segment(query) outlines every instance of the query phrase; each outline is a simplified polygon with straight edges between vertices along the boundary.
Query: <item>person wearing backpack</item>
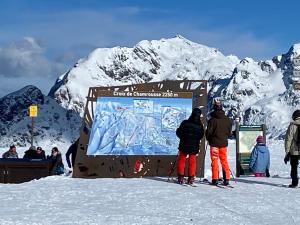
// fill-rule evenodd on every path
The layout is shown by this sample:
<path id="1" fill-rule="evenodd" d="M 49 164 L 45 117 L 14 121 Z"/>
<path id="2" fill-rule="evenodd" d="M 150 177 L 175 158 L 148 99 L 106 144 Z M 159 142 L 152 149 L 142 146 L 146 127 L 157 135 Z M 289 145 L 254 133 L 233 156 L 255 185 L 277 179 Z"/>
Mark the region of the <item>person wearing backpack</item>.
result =
<path id="1" fill-rule="evenodd" d="M 292 179 L 292 183 L 288 186 L 291 188 L 296 188 L 298 185 L 298 171 L 297 171 L 300 152 L 300 133 L 299 129 L 300 123 L 300 110 L 296 110 L 292 115 L 293 120 L 290 124 L 286 132 L 285 141 L 285 150 L 286 156 L 285 154 L 284 161 L 286 165 L 289 160 L 291 167 L 291 171 L 290 175 Z"/>
<path id="2" fill-rule="evenodd" d="M 187 156 L 188 158 L 189 167 L 188 170 L 188 178 L 187 183 L 191 185 L 193 184 L 196 173 L 196 156 L 199 152 L 200 142 L 204 135 L 204 129 L 200 117 L 202 113 L 199 108 L 194 108 L 188 120 L 184 120 L 176 131 L 176 136 L 180 139 L 179 148 L 179 153 L 178 157 L 177 164 L 178 184 L 183 184 L 184 179 L 185 163 Z"/>

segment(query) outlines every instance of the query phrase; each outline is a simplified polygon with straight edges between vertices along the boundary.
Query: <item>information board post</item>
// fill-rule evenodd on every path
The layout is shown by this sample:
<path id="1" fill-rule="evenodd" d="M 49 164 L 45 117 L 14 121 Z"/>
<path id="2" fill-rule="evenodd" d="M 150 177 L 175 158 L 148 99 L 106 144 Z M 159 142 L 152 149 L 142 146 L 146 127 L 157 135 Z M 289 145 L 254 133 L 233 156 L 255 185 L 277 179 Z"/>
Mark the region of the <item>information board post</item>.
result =
<path id="1" fill-rule="evenodd" d="M 37 117 L 38 112 L 38 108 L 37 105 L 32 105 L 30 106 L 29 107 L 29 116 L 31 119 L 31 147 L 33 146 L 33 142 L 34 130 L 34 118 Z"/>

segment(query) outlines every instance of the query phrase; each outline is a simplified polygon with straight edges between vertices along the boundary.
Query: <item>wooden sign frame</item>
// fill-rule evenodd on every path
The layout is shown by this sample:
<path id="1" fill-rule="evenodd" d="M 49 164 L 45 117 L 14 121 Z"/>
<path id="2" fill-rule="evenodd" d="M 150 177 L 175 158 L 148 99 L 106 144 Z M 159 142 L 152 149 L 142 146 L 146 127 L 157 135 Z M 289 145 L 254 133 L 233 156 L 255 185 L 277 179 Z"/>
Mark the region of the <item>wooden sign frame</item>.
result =
<path id="1" fill-rule="evenodd" d="M 110 177 L 114 178 L 121 177 L 161 176 L 176 175 L 176 162 L 177 156 L 161 155 L 103 155 L 89 156 L 86 154 L 89 140 L 89 132 L 92 126 L 96 104 L 97 97 L 98 97 L 113 91 L 118 92 L 135 92 L 135 91 L 148 93 L 159 92 L 170 93 L 179 92 L 192 93 L 193 96 L 192 101 L 193 107 L 200 107 L 204 115 L 206 115 L 207 109 L 207 81 L 203 80 L 181 80 L 177 81 L 169 81 L 155 82 L 140 84 L 106 87 L 93 87 L 89 88 L 82 125 L 80 133 L 80 138 L 73 173 L 73 177 L 82 178 L 91 178 Z M 198 176 L 203 177 L 204 175 L 205 139 L 204 137 L 200 145 L 200 152 L 197 161 L 197 166 Z M 135 171 L 135 167 L 139 164 L 143 164 L 141 171 Z M 202 121 L 205 127 L 206 126 L 206 122 L 203 116 Z M 171 173 L 174 169 L 174 173 L 170 174 Z"/>
<path id="2" fill-rule="evenodd" d="M 249 175 L 253 174 L 249 171 L 249 164 L 251 152 L 250 151 L 247 153 L 241 153 L 240 146 L 240 132 L 243 131 L 261 131 L 263 134 L 264 140 L 266 144 L 266 128 L 265 124 L 259 125 L 240 125 L 237 121 L 236 128 L 237 126 L 236 135 L 236 176 L 239 177 L 242 175 Z M 256 137 L 255 140 L 253 141 L 256 141 Z"/>

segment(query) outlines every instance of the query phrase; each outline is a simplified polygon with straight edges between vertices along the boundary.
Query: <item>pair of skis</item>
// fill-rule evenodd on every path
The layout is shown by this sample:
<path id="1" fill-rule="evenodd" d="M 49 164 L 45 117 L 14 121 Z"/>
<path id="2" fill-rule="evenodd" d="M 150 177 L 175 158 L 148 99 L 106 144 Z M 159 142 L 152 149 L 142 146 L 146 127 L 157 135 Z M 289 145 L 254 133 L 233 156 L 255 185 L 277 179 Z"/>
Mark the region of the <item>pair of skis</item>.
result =
<path id="1" fill-rule="evenodd" d="M 219 182 L 215 183 L 215 184 L 209 181 L 205 178 L 205 179 L 199 181 L 200 184 L 202 184 L 214 186 L 220 188 L 235 188 L 229 184 L 228 185 L 224 185 L 224 184 Z"/>
<path id="2" fill-rule="evenodd" d="M 209 186 L 215 187 L 213 186 L 220 188 L 234 188 L 233 186 L 229 185 L 225 185 L 222 183 L 218 183 L 214 184 L 207 180 L 208 179 L 202 179 L 204 180 L 197 181 L 192 184 L 190 184 L 185 181 L 182 184 L 178 183 L 177 179 L 176 179 L 173 178 L 169 180 L 172 181 L 172 182 L 183 186 L 190 187 L 188 186 L 193 187 L 198 187 L 198 184 L 211 185 Z"/>

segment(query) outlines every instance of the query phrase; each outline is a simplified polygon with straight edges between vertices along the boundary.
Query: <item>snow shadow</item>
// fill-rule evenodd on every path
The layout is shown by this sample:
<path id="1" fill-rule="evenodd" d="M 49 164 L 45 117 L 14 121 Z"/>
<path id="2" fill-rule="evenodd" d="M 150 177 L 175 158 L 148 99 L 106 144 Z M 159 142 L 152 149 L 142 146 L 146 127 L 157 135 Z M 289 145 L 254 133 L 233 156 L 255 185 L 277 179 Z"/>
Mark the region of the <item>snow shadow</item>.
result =
<path id="1" fill-rule="evenodd" d="M 236 178 L 234 179 L 238 182 L 249 184 L 255 184 L 264 185 L 276 187 L 285 187 L 281 184 L 275 183 L 266 182 L 266 181 L 253 180 L 249 180 L 241 178 Z M 273 178 L 269 178 L 267 179 L 271 179 Z"/>

